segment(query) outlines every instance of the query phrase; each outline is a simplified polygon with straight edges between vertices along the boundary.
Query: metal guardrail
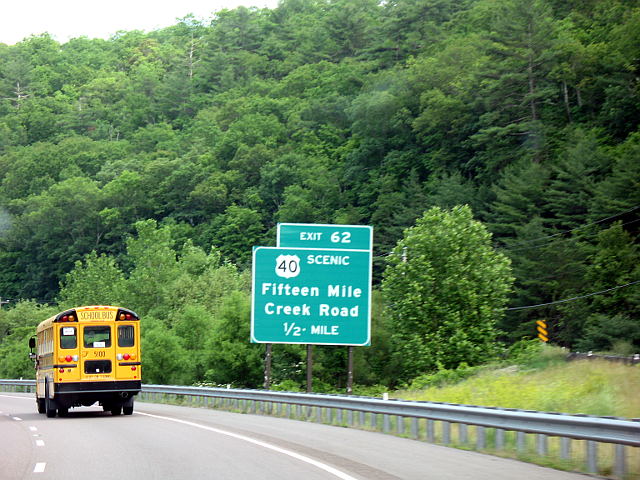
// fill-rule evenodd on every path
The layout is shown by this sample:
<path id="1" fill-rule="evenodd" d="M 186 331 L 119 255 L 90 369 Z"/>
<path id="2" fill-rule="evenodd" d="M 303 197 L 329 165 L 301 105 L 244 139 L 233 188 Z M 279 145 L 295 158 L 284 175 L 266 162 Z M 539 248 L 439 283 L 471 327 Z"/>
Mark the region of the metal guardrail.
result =
<path id="1" fill-rule="evenodd" d="M 576 360 L 602 360 L 630 365 L 640 364 L 640 354 L 635 354 L 628 356 L 602 355 L 598 354 L 594 354 L 591 352 L 582 353 L 580 352 L 571 352 L 566 357 L 567 361 Z"/>
<path id="2" fill-rule="evenodd" d="M 586 466 L 589 473 L 597 473 L 597 443 L 615 444 L 614 474 L 623 479 L 627 474 L 627 452 L 625 446 L 640 447 L 640 419 L 629 419 L 576 415 L 439 403 L 396 400 L 338 395 L 326 395 L 254 390 L 158 385 L 142 385 L 142 399 L 154 401 L 164 401 L 170 396 L 191 398 L 192 404 L 197 399 L 207 406 L 219 406 L 254 412 L 271 412 L 277 405 L 277 415 L 282 415 L 282 405 L 286 406 L 286 416 L 291 417 L 291 406 L 297 406 L 299 418 L 313 419 L 313 408 L 316 421 L 323 422 L 328 411 L 329 423 L 333 423 L 335 411 L 339 425 L 343 423 L 342 412 L 347 411 L 347 425 L 354 425 L 353 412 L 360 412 L 359 426 L 367 426 L 365 420 L 368 415 L 370 428 L 377 429 L 378 415 L 382 416 L 382 432 L 391 433 L 391 418 L 395 418 L 396 432 L 402 435 L 406 426 L 405 419 L 409 419 L 410 436 L 418 438 L 420 429 L 419 420 L 426 419 L 426 439 L 434 442 L 435 434 L 434 422 L 440 422 L 440 436 L 444 444 L 451 444 L 451 424 L 459 424 L 458 439 L 462 444 L 467 442 L 467 425 L 476 426 L 476 447 L 481 450 L 486 448 L 486 428 L 495 429 L 495 443 L 498 450 L 504 447 L 504 432 L 515 431 L 518 450 L 525 448 L 526 434 L 537 434 L 536 442 L 538 454 L 544 455 L 548 453 L 547 437 L 561 437 L 560 458 L 569 458 L 572 439 L 586 440 Z M 30 391 L 36 386 L 33 380 L 0 380 L 0 386 Z M 307 408 L 306 415 L 302 411 L 303 406 Z"/>

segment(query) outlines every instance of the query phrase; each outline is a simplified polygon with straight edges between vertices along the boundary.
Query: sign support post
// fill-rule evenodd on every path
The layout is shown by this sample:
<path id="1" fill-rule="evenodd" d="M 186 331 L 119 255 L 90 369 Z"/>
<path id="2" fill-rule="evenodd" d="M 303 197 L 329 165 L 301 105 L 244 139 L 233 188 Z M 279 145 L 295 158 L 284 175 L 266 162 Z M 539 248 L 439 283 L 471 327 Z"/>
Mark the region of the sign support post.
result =
<path id="1" fill-rule="evenodd" d="M 272 355 L 272 344 L 267 342 L 266 347 L 265 360 L 264 383 L 264 390 L 270 390 L 271 375 Z"/>
<path id="2" fill-rule="evenodd" d="M 306 393 L 312 393 L 313 389 L 312 386 L 312 380 L 313 358 L 313 344 L 307 344 L 307 358 L 306 365 L 307 369 L 306 384 Z"/>
<path id="3" fill-rule="evenodd" d="M 353 393 L 353 376 L 354 370 L 353 365 L 354 361 L 353 357 L 354 357 L 354 346 L 348 346 L 347 377 L 347 394 L 350 395 Z"/>

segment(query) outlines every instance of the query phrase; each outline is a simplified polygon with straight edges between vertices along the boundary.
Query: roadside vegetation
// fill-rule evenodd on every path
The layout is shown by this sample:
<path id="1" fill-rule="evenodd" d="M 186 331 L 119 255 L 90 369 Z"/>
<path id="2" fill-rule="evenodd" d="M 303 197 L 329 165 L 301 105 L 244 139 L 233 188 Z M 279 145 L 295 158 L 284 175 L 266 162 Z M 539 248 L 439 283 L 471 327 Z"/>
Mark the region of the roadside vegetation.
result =
<path id="1" fill-rule="evenodd" d="M 566 361 L 567 352 L 559 347 L 538 346 L 531 342 L 526 355 L 515 358 L 516 362 L 509 365 L 497 364 L 471 368 L 463 367 L 454 371 L 442 371 L 435 374 L 416 378 L 410 385 L 393 393 L 392 396 L 405 399 L 544 411 L 630 418 L 640 418 L 640 365 L 629 365 L 597 359 Z"/>

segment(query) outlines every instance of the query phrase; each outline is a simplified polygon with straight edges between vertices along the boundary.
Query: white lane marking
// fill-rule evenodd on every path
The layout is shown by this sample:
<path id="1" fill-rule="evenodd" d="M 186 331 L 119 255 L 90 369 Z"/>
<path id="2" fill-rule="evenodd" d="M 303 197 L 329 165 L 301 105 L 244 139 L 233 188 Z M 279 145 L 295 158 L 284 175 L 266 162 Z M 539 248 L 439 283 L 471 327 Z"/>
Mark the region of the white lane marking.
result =
<path id="1" fill-rule="evenodd" d="M 36 446 L 43 447 L 45 444 L 43 440 L 36 440 Z"/>
<path id="2" fill-rule="evenodd" d="M 32 396 L 16 396 L 0 394 L 0 397 L 10 398 L 19 399 L 33 400 L 34 397 Z"/>
<path id="3" fill-rule="evenodd" d="M 251 443 L 258 446 L 278 452 L 314 466 L 344 480 L 357 480 L 348 474 L 337 469 L 308 457 L 286 449 L 281 448 L 269 443 L 231 432 L 187 421 L 146 413 L 136 412 L 136 414 L 175 422 L 209 431 L 234 438 Z"/>
<path id="4" fill-rule="evenodd" d="M 33 426 L 29 426 L 29 430 L 33 432 L 36 432 L 38 430 L 37 427 Z"/>
<path id="5" fill-rule="evenodd" d="M 15 420 L 18 421 L 22 421 L 22 418 L 18 417 L 11 417 Z"/>
<path id="6" fill-rule="evenodd" d="M 35 469 L 34 467 L 33 473 L 43 473 L 45 470 L 46 464 L 45 462 L 35 463 Z"/>

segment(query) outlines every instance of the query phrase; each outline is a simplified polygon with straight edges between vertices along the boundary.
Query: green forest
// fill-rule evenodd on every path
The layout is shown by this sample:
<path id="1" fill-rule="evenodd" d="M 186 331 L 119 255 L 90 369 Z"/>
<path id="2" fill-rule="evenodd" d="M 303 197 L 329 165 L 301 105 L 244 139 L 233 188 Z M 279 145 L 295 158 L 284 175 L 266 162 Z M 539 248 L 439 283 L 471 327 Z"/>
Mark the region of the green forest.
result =
<path id="1" fill-rule="evenodd" d="M 631 354 L 640 350 L 640 2 L 634 0 L 281 0 L 277 8 L 221 10 L 207 21 L 189 15 L 158 31 L 120 31 L 107 40 L 82 37 L 60 43 L 45 32 L 0 49 L 0 378 L 32 377 L 26 342 L 40 321 L 64 308 L 89 304 L 118 304 L 134 310 L 143 318 L 144 382 L 261 387 L 264 346 L 249 343 L 252 246 L 275 244 L 278 222 L 372 225 L 374 229 L 374 301 L 372 346 L 356 349 L 355 381 L 362 386 L 398 386 L 424 374 L 480 364 L 506 356 L 536 337 L 535 320 L 547 321 L 551 343 L 573 350 Z M 273 381 L 276 388 L 296 389 L 304 385 L 304 346 L 274 345 Z M 346 347 L 315 347 L 314 386 L 318 391 L 345 386 Z"/>

